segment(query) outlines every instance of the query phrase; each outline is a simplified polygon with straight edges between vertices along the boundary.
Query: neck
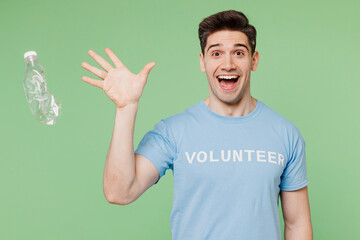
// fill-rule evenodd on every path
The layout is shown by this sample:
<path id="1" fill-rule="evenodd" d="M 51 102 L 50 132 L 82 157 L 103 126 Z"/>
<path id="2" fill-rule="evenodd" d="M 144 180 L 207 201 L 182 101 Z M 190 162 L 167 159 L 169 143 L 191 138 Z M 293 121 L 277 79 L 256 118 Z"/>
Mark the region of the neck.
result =
<path id="1" fill-rule="evenodd" d="M 204 101 L 209 108 L 214 112 L 220 115 L 230 117 L 239 117 L 247 115 L 251 113 L 255 108 L 257 104 L 257 100 L 251 96 L 249 95 L 250 96 L 245 96 L 238 102 L 233 104 L 229 104 L 221 101 L 217 99 L 216 100 L 212 99 L 208 96 Z"/>

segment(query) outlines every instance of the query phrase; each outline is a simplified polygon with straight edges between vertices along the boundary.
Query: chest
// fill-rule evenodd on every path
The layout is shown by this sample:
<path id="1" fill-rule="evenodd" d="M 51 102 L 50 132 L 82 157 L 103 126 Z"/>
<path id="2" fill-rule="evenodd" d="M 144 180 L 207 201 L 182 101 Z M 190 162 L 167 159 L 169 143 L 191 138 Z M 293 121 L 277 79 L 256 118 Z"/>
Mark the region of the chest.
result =
<path id="1" fill-rule="evenodd" d="M 189 130 L 185 130 L 178 144 L 178 153 L 173 166 L 174 181 L 179 184 L 186 185 L 192 185 L 196 184 L 200 186 L 206 184 L 214 188 L 220 188 L 224 187 L 224 183 L 230 183 L 236 186 L 244 186 L 247 184 L 258 185 L 262 187 L 268 185 L 274 187 L 280 185 L 280 178 L 286 166 L 288 159 L 288 154 L 286 146 L 283 139 L 279 138 L 277 134 L 270 129 L 263 128 L 257 129 L 242 127 L 230 126 L 219 128 L 215 127 L 211 130 L 200 127 Z"/>

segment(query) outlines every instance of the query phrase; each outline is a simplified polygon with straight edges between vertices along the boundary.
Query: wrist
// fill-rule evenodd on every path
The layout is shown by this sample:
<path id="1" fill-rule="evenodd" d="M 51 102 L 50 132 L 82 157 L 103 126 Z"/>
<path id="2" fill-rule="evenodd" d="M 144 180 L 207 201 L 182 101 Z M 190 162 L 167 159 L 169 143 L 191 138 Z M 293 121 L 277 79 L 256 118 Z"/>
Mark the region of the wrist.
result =
<path id="1" fill-rule="evenodd" d="M 123 107 L 116 107 L 116 112 L 128 112 L 137 111 L 138 109 L 138 102 L 134 103 L 132 103 L 127 105 Z"/>

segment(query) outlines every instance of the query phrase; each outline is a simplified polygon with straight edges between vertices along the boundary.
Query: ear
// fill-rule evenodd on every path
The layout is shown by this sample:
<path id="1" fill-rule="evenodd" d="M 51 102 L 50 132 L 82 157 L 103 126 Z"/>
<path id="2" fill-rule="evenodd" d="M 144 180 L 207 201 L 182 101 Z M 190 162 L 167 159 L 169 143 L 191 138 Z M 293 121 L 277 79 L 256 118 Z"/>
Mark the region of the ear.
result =
<path id="1" fill-rule="evenodd" d="M 255 51 L 252 57 L 252 65 L 251 70 L 254 71 L 258 68 L 257 67 L 259 60 L 259 53 L 256 51 Z"/>
<path id="2" fill-rule="evenodd" d="M 201 72 L 205 72 L 206 70 L 205 71 L 205 66 L 204 62 L 203 55 L 201 52 L 199 56 L 200 58 L 200 66 Z"/>

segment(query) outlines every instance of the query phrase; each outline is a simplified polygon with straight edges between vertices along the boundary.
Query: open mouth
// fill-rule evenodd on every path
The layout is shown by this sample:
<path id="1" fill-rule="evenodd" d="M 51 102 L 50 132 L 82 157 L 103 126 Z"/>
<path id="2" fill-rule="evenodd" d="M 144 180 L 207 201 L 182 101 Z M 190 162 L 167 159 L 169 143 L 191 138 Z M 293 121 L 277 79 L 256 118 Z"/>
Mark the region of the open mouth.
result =
<path id="1" fill-rule="evenodd" d="M 218 81 L 221 88 L 225 90 L 230 90 L 234 89 L 237 85 L 239 77 L 239 75 L 220 75 L 216 77 Z"/>

